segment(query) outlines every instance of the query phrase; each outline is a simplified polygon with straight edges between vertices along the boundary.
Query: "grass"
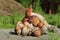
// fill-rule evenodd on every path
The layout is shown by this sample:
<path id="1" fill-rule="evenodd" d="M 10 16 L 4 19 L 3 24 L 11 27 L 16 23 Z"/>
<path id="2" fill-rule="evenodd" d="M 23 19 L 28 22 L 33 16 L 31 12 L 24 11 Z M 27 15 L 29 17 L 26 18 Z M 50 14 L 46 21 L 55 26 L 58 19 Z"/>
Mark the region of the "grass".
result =
<path id="1" fill-rule="evenodd" d="M 52 40 L 60 40 L 60 36 L 59 36 L 55 33 L 49 32 L 49 39 Z"/>
<path id="2" fill-rule="evenodd" d="M 10 28 L 14 28 L 15 27 L 17 22 L 22 20 L 22 19 L 24 16 L 24 14 L 19 15 L 19 14 L 15 12 L 15 14 L 14 12 L 12 16 L 0 16 L 0 28 L 7 28 L 5 29 Z"/>
<path id="3" fill-rule="evenodd" d="M 0 28 L 14 28 L 15 27 L 17 22 L 22 20 L 25 15 L 23 14 L 19 14 L 15 12 L 14 12 L 12 16 L 0 16 Z M 56 25 L 60 27 L 60 17 L 59 13 L 58 13 L 54 15 L 43 14 L 39 13 L 44 16 L 49 24 Z"/>
<path id="4" fill-rule="evenodd" d="M 48 36 L 47 34 L 45 39 L 44 37 L 46 36 L 41 36 L 39 40 L 60 40 L 60 36 L 56 33 L 52 32 L 48 32 Z"/>
<path id="5" fill-rule="evenodd" d="M 49 15 L 48 14 L 44 15 L 44 16 L 49 24 L 60 26 L 60 16 L 57 14 L 53 15 Z"/>

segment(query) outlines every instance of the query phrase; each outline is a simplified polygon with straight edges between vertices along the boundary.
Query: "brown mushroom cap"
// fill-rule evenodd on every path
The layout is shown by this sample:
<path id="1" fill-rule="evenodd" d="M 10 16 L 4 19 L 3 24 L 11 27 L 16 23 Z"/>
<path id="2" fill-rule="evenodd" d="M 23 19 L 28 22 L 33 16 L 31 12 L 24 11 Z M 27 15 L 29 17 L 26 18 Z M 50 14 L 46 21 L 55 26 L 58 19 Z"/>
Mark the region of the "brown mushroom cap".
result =
<path id="1" fill-rule="evenodd" d="M 40 30 L 36 30 L 33 32 L 35 37 L 39 37 L 41 35 L 41 31 Z"/>
<path id="2" fill-rule="evenodd" d="M 38 22 L 39 24 L 39 19 L 35 16 L 34 15 L 29 18 L 29 22 L 33 24 L 35 26 L 37 26 Z"/>
<path id="3" fill-rule="evenodd" d="M 44 24 L 41 22 L 37 25 L 39 28 L 42 28 Z"/>

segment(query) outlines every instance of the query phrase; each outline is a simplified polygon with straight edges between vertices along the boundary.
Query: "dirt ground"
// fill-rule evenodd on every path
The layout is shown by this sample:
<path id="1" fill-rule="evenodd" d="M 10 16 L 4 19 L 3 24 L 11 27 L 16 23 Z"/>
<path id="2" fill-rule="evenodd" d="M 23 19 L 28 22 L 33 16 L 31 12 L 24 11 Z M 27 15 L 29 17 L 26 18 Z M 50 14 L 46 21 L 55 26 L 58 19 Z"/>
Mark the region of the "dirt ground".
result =
<path id="1" fill-rule="evenodd" d="M 43 35 L 39 37 L 26 36 L 18 36 L 13 33 L 13 29 L 0 29 L 0 40 L 49 40 L 49 35 L 47 34 L 48 35 Z M 59 28 L 57 33 L 60 37 L 60 30 Z M 41 39 L 42 38 L 44 39 Z"/>
<path id="2" fill-rule="evenodd" d="M 25 13 L 25 8 L 19 3 L 13 0 L 0 0 L 0 15 L 9 15 L 9 16 L 13 14 L 15 12 L 20 13 L 18 14 Z"/>

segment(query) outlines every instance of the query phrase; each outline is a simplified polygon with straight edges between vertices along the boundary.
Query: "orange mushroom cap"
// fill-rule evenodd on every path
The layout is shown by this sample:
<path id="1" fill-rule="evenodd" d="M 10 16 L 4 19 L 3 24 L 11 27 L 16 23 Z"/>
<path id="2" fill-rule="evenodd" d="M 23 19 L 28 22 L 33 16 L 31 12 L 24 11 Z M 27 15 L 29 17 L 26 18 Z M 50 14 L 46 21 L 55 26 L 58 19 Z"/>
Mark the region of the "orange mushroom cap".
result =
<path id="1" fill-rule="evenodd" d="M 37 25 L 39 28 L 42 28 L 44 24 L 41 22 Z"/>
<path id="2" fill-rule="evenodd" d="M 34 32 L 34 36 L 37 37 L 39 37 L 41 35 L 41 31 L 39 30 L 35 30 Z"/>

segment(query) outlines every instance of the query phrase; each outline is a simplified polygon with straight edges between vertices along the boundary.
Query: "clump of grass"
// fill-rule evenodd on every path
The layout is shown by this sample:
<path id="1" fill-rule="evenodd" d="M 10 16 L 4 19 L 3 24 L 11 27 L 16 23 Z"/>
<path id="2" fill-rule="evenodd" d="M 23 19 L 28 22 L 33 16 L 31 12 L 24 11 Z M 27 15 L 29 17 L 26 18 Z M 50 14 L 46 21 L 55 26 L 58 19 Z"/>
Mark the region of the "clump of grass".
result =
<path id="1" fill-rule="evenodd" d="M 9 16 L 0 16 L 0 28 L 9 28 L 14 26 L 10 24 L 12 24 L 12 18 Z M 9 25 L 11 26 L 8 26 Z"/>
<path id="2" fill-rule="evenodd" d="M 45 15 L 42 16 L 44 16 L 49 24 L 60 26 L 60 17 L 58 13 L 54 15 L 43 14 Z"/>
<path id="3" fill-rule="evenodd" d="M 25 15 L 23 14 L 19 14 L 16 12 L 14 12 L 12 16 L 13 23 L 16 24 L 17 22 L 22 20 Z"/>
<path id="4" fill-rule="evenodd" d="M 49 32 L 49 39 L 52 40 L 60 40 L 60 37 L 55 33 Z"/>
<path id="5" fill-rule="evenodd" d="M 24 14 L 21 14 L 21 15 L 15 12 L 14 12 L 12 16 L 0 16 L 0 28 L 14 28 L 15 27 L 17 22 L 22 20 L 22 19 L 24 16 Z"/>

